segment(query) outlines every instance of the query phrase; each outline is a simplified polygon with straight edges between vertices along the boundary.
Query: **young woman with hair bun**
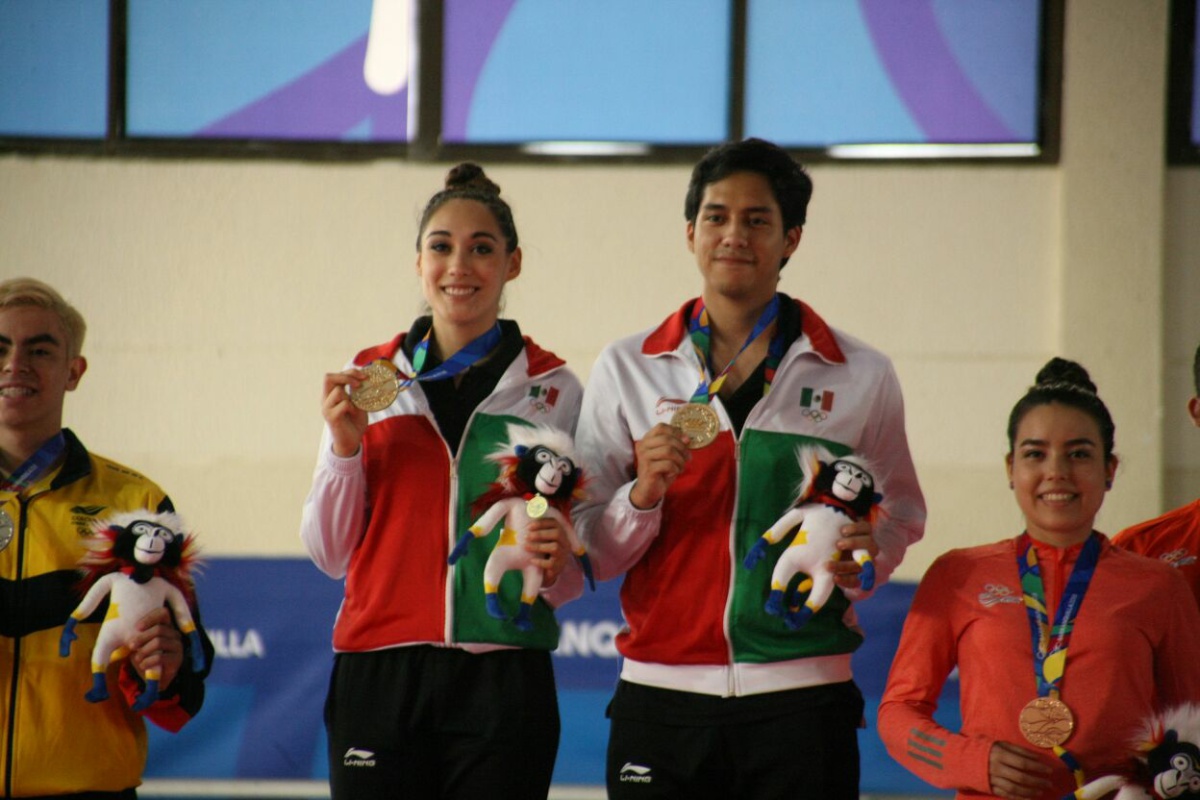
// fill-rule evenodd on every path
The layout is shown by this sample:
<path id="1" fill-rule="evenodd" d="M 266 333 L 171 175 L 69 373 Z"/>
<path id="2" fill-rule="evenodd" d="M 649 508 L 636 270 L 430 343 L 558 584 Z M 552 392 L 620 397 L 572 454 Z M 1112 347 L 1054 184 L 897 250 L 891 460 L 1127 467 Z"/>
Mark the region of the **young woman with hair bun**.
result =
<path id="1" fill-rule="evenodd" d="M 1085 369 L 1075 362 L 1054 358 L 1038 373 L 1036 383 L 1014 406 L 1008 424 L 1009 449 L 1005 459 L 1008 482 L 1026 523 L 1021 535 L 988 545 L 953 550 L 938 558 L 921 581 L 909 613 L 879 711 L 880 733 L 891 755 L 922 779 L 940 788 L 955 789 L 959 798 L 1063 798 L 1098 776 L 1129 773 L 1131 744 L 1148 718 L 1166 708 L 1200 699 L 1200 613 L 1178 574 L 1167 565 L 1123 551 L 1094 529 L 1095 518 L 1116 475 L 1113 420 Z M 960 684 L 961 728 L 952 731 L 933 718 L 944 682 L 956 667 Z"/>
<path id="2" fill-rule="evenodd" d="M 360 351 L 343 371 L 326 374 L 321 398 L 325 425 L 312 486 L 302 517 L 301 537 L 315 564 L 332 578 L 345 580 L 345 596 L 333 631 L 334 667 L 325 709 L 332 797 L 353 799 L 478 797 L 524 799 L 547 796 L 558 744 L 559 720 L 550 653 L 559 639 L 553 608 L 581 593 L 583 580 L 560 523 L 548 515 L 532 521 L 526 547 L 544 566 L 543 587 L 525 628 L 488 616 L 478 573 L 487 549 L 479 545 L 453 567 L 447 561 L 456 540 L 474 521 L 470 508 L 496 478 L 497 466 L 486 458 L 505 442 L 508 423 L 526 421 L 574 433 L 581 397 L 581 384 L 560 358 L 523 336 L 516 321 L 499 319 L 504 286 L 522 272 L 522 258 L 511 208 L 479 166 L 464 162 L 450 171 L 444 188 L 431 197 L 420 219 L 415 267 L 428 311 L 391 340 Z"/>

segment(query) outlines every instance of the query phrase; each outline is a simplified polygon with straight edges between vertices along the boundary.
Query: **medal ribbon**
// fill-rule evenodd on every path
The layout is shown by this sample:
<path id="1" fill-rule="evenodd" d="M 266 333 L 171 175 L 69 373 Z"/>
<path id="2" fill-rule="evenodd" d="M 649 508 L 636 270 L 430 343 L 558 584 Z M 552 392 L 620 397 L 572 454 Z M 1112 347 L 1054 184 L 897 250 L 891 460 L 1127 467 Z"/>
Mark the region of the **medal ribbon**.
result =
<path id="1" fill-rule="evenodd" d="M 695 351 L 701 362 L 701 374 L 700 381 L 689 402 L 707 405 L 720 388 L 737 358 L 778 318 L 780 299 L 777 293 L 764 310 L 742 346 L 721 372 L 710 381 L 706 378 L 710 371 L 711 327 L 707 311 L 702 299 L 697 301 L 689 321 L 689 335 Z M 774 374 L 783 353 L 783 339 L 778 329 L 770 342 L 766 364 L 763 396 L 769 393 Z"/>
<path id="2" fill-rule="evenodd" d="M 414 372 L 410 375 L 398 370 L 403 379 L 400 387 L 402 391 L 407 388 L 415 381 L 435 381 L 449 379 L 461 373 L 484 357 L 499 343 L 502 336 L 500 325 L 497 321 L 494 326 L 476 338 L 439 365 L 426 373 L 422 372 L 429 348 L 432 326 L 415 348 L 412 361 Z"/>
<path id="3" fill-rule="evenodd" d="M 18 493 L 26 489 L 39 479 L 54 463 L 60 456 L 65 449 L 65 437 L 61 431 L 41 445 L 37 451 L 18 467 L 6 478 L 0 477 L 0 491 L 13 491 Z"/>
<path id="4" fill-rule="evenodd" d="M 1056 610 L 1054 622 L 1051 628 L 1046 607 L 1044 588 L 1035 547 L 1031 538 L 1026 532 L 1022 537 L 1017 558 L 1024 603 L 1030 627 L 1034 659 L 1034 671 L 1040 697 L 1059 695 L 1075 620 L 1094 574 L 1101 547 L 1101 538 L 1093 532 L 1082 547 Z M 1074 773 L 1078 785 L 1083 786 L 1083 772 L 1074 756 L 1062 746 L 1054 746 L 1054 751 Z"/>

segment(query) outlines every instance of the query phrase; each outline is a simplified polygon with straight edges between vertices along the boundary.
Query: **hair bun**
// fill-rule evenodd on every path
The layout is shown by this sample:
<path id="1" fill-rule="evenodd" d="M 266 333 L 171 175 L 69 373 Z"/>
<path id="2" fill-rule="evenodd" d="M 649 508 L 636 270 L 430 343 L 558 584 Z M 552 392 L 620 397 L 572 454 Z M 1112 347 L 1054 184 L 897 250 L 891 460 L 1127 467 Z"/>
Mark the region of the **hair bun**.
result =
<path id="1" fill-rule="evenodd" d="M 499 196 L 500 192 L 500 187 L 486 176 L 482 167 L 472 162 L 464 162 L 452 168 L 447 175 L 445 182 L 445 189 L 470 189 Z"/>
<path id="2" fill-rule="evenodd" d="M 1067 385 L 1087 391 L 1093 394 L 1097 394 L 1097 387 L 1092 381 L 1088 372 L 1083 366 L 1071 360 L 1055 357 L 1048 362 L 1037 374 L 1036 381 L 1037 386 L 1056 385 Z"/>

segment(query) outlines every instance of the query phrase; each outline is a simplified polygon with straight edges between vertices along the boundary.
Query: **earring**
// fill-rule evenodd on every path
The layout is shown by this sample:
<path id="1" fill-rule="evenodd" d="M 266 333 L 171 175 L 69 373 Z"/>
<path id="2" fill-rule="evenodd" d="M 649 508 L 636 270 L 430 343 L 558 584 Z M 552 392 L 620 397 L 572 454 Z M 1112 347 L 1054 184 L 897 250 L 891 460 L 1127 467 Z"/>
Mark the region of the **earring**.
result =
<path id="1" fill-rule="evenodd" d="M 1013 482 L 1011 481 L 1010 480 L 1009 485 L 1010 490 L 1014 489 L 1015 487 Z"/>
<path id="2" fill-rule="evenodd" d="M 1112 480 L 1106 480 L 1105 484 L 1106 488 L 1106 489 L 1110 489 L 1114 486 Z"/>

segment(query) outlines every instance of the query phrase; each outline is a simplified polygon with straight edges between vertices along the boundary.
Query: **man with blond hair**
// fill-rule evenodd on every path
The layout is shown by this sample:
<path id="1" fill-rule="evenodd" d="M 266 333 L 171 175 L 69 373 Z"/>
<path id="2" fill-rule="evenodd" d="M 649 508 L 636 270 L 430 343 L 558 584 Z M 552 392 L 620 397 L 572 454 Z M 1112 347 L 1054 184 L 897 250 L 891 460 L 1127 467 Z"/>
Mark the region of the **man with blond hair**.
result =
<path id="1" fill-rule="evenodd" d="M 75 627 L 79 641 L 67 657 L 60 656 L 60 637 L 66 621 L 79 602 L 77 565 L 95 520 L 121 511 L 173 511 L 170 499 L 155 483 L 126 467 L 90 452 L 63 423 L 65 395 L 76 389 L 88 366 L 81 353 L 86 327 L 83 316 L 52 287 L 32 278 L 0 281 L 0 743 L 0 797 L 133 798 L 147 759 L 147 738 L 143 716 L 171 731 L 177 730 L 199 710 L 204 696 L 203 674 L 190 670 L 189 645 L 164 607 L 142 617 L 128 646 L 129 658 L 108 667 L 109 686 L 120 687 L 107 702 L 87 702 L 84 694 L 92 682 L 90 655 L 107 609 L 107 603 Z M 159 699 L 140 713 L 131 709 L 148 673 L 160 673 Z M 201 633 L 207 663 L 211 664 L 212 646 Z"/>

